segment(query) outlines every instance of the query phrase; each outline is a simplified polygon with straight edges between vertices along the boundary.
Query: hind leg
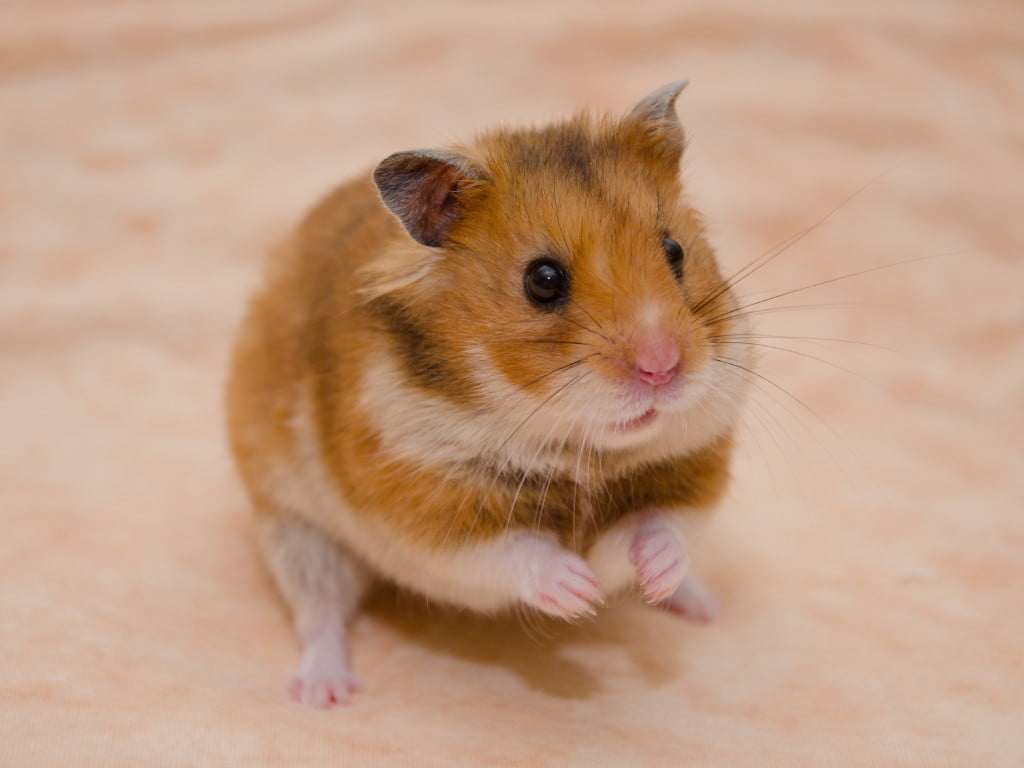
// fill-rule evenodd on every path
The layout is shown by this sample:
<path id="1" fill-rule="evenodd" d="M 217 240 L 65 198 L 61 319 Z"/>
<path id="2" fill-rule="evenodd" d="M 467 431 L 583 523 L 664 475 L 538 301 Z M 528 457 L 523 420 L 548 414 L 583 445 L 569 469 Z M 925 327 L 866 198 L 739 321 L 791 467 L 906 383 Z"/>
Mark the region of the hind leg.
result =
<path id="1" fill-rule="evenodd" d="M 699 623 L 709 623 L 717 617 L 719 610 L 717 601 L 711 592 L 690 572 L 675 591 L 668 597 L 657 603 L 657 607 L 661 608 L 691 621 Z"/>
<path id="2" fill-rule="evenodd" d="M 332 540 L 316 528 L 293 517 L 278 515 L 261 521 L 260 537 L 267 562 L 281 592 L 291 609 L 303 651 L 299 669 L 288 688 L 291 698 L 305 705 L 320 708 L 346 704 L 361 685 L 350 670 L 348 660 L 348 626 L 370 581 L 368 572 Z"/>

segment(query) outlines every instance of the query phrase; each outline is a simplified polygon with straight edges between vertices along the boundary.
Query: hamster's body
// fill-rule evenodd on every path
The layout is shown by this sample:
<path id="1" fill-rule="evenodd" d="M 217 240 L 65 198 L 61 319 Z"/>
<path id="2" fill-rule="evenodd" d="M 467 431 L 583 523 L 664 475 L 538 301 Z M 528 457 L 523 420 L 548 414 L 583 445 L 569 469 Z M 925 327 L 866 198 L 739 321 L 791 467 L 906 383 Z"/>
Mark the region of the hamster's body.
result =
<path id="1" fill-rule="evenodd" d="M 708 596 L 687 576 L 683 539 L 718 498 L 726 483 L 732 428 L 743 379 L 716 355 L 715 335 L 738 332 L 731 299 L 697 218 L 682 200 L 677 173 L 683 138 L 672 108 L 681 83 L 654 93 L 619 123 L 595 123 L 583 118 L 542 129 L 493 133 L 460 150 L 393 154 L 368 178 L 345 183 L 319 204 L 271 257 L 264 285 L 253 300 L 236 346 L 228 394 L 229 424 L 235 456 L 254 505 L 268 562 L 293 612 L 306 651 L 291 693 L 314 706 L 346 701 L 356 684 L 346 664 L 345 626 L 368 583 L 380 576 L 433 599 L 489 613 L 522 604 L 566 618 L 587 614 L 605 596 L 637 582 L 648 599 L 702 619 L 712 611 Z"/>

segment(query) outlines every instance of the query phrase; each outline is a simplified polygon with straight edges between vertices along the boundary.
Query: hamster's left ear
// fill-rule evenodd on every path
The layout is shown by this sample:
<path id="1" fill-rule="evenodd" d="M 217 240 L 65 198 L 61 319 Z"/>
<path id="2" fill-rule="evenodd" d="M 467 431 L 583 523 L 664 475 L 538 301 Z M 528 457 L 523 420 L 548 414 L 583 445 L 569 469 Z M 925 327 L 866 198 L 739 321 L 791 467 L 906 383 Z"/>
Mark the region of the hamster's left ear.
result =
<path id="1" fill-rule="evenodd" d="M 685 136 L 675 110 L 675 103 L 678 96 L 688 84 L 688 80 L 683 79 L 668 84 L 651 93 L 637 104 L 621 124 L 626 143 L 642 150 L 646 155 L 676 171 L 685 145 Z"/>
<path id="2" fill-rule="evenodd" d="M 468 196 L 486 177 L 485 171 L 470 159 L 456 152 L 445 150 L 418 150 L 394 153 L 381 162 L 374 171 L 373 177 L 383 201 L 415 240 L 425 245 L 439 247 L 448 241 L 450 231 L 465 211 Z"/>

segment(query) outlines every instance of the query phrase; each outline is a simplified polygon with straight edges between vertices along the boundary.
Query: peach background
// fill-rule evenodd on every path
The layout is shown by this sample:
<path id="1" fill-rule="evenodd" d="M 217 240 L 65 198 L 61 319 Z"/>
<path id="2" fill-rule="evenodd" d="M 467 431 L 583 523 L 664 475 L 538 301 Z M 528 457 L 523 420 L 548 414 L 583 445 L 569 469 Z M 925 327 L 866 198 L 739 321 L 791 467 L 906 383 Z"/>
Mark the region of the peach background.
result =
<path id="1" fill-rule="evenodd" d="M 0 766 L 225 765 L 1024 766 L 1024 301 L 1024 11 L 1018 0 L 877 2 L 521 2 L 517 3 L 103 2 L 6 0 L 0 17 Z M 894 347 L 765 340 L 835 361 L 857 376 L 778 350 L 765 350 L 762 372 L 815 410 L 828 427 L 763 381 L 749 409 L 735 486 L 697 560 L 725 607 L 718 625 L 696 629 L 622 599 L 591 624 L 529 628 L 423 609 L 414 601 L 381 596 L 355 629 L 354 660 L 368 687 L 351 708 L 323 713 L 298 709 L 283 694 L 298 653 L 287 619 L 254 553 L 245 503 L 225 450 L 220 399 L 228 344 L 264 252 L 326 188 L 397 149 L 442 144 L 498 122 L 524 123 L 558 117 L 584 105 L 617 110 L 679 75 L 693 79 L 679 109 L 692 139 L 685 166 L 693 198 L 708 216 L 723 262 L 733 269 L 812 222 L 865 183 L 868 188 L 743 286 L 752 298 L 900 259 L 957 252 L 780 298 L 771 305 L 833 303 L 836 307 L 758 315 L 765 334 L 839 337 Z"/>

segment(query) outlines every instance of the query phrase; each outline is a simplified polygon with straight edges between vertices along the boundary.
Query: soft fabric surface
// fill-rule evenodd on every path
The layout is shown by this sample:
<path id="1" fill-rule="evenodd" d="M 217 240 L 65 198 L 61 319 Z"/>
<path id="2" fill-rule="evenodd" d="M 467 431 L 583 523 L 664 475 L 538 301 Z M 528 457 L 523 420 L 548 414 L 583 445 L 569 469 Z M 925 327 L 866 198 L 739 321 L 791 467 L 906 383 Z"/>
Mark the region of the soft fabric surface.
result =
<path id="1" fill-rule="evenodd" d="M 0 766 L 225 765 L 1024 766 L 1024 483 L 1020 473 L 1024 427 L 1024 195 L 1024 13 L 1019 2 L 810 2 L 474 3 L 176 2 L 7 2 L 0 9 Z M 354 662 L 368 688 L 351 707 L 316 713 L 289 703 L 283 689 L 299 657 L 287 616 L 259 562 L 223 436 L 221 394 L 228 345 L 265 251 L 326 188 L 398 149 L 444 144 L 498 122 L 522 124 L 565 115 L 584 105 L 620 112 L 653 88 L 683 75 L 693 79 L 679 106 L 690 137 L 685 176 L 729 271 L 811 224 L 867 184 L 821 226 L 741 285 L 751 300 L 901 259 L 949 254 L 840 281 L 758 305 L 823 307 L 757 315 L 764 334 L 839 338 L 884 346 L 764 338 L 807 356 L 763 348 L 762 375 L 750 406 L 733 489 L 695 560 L 725 609 L 712 628 L 688 626 L 623 597 L 594 621 L 571 627 L 473 619 L 384 593 L 354 629 Z"/>

